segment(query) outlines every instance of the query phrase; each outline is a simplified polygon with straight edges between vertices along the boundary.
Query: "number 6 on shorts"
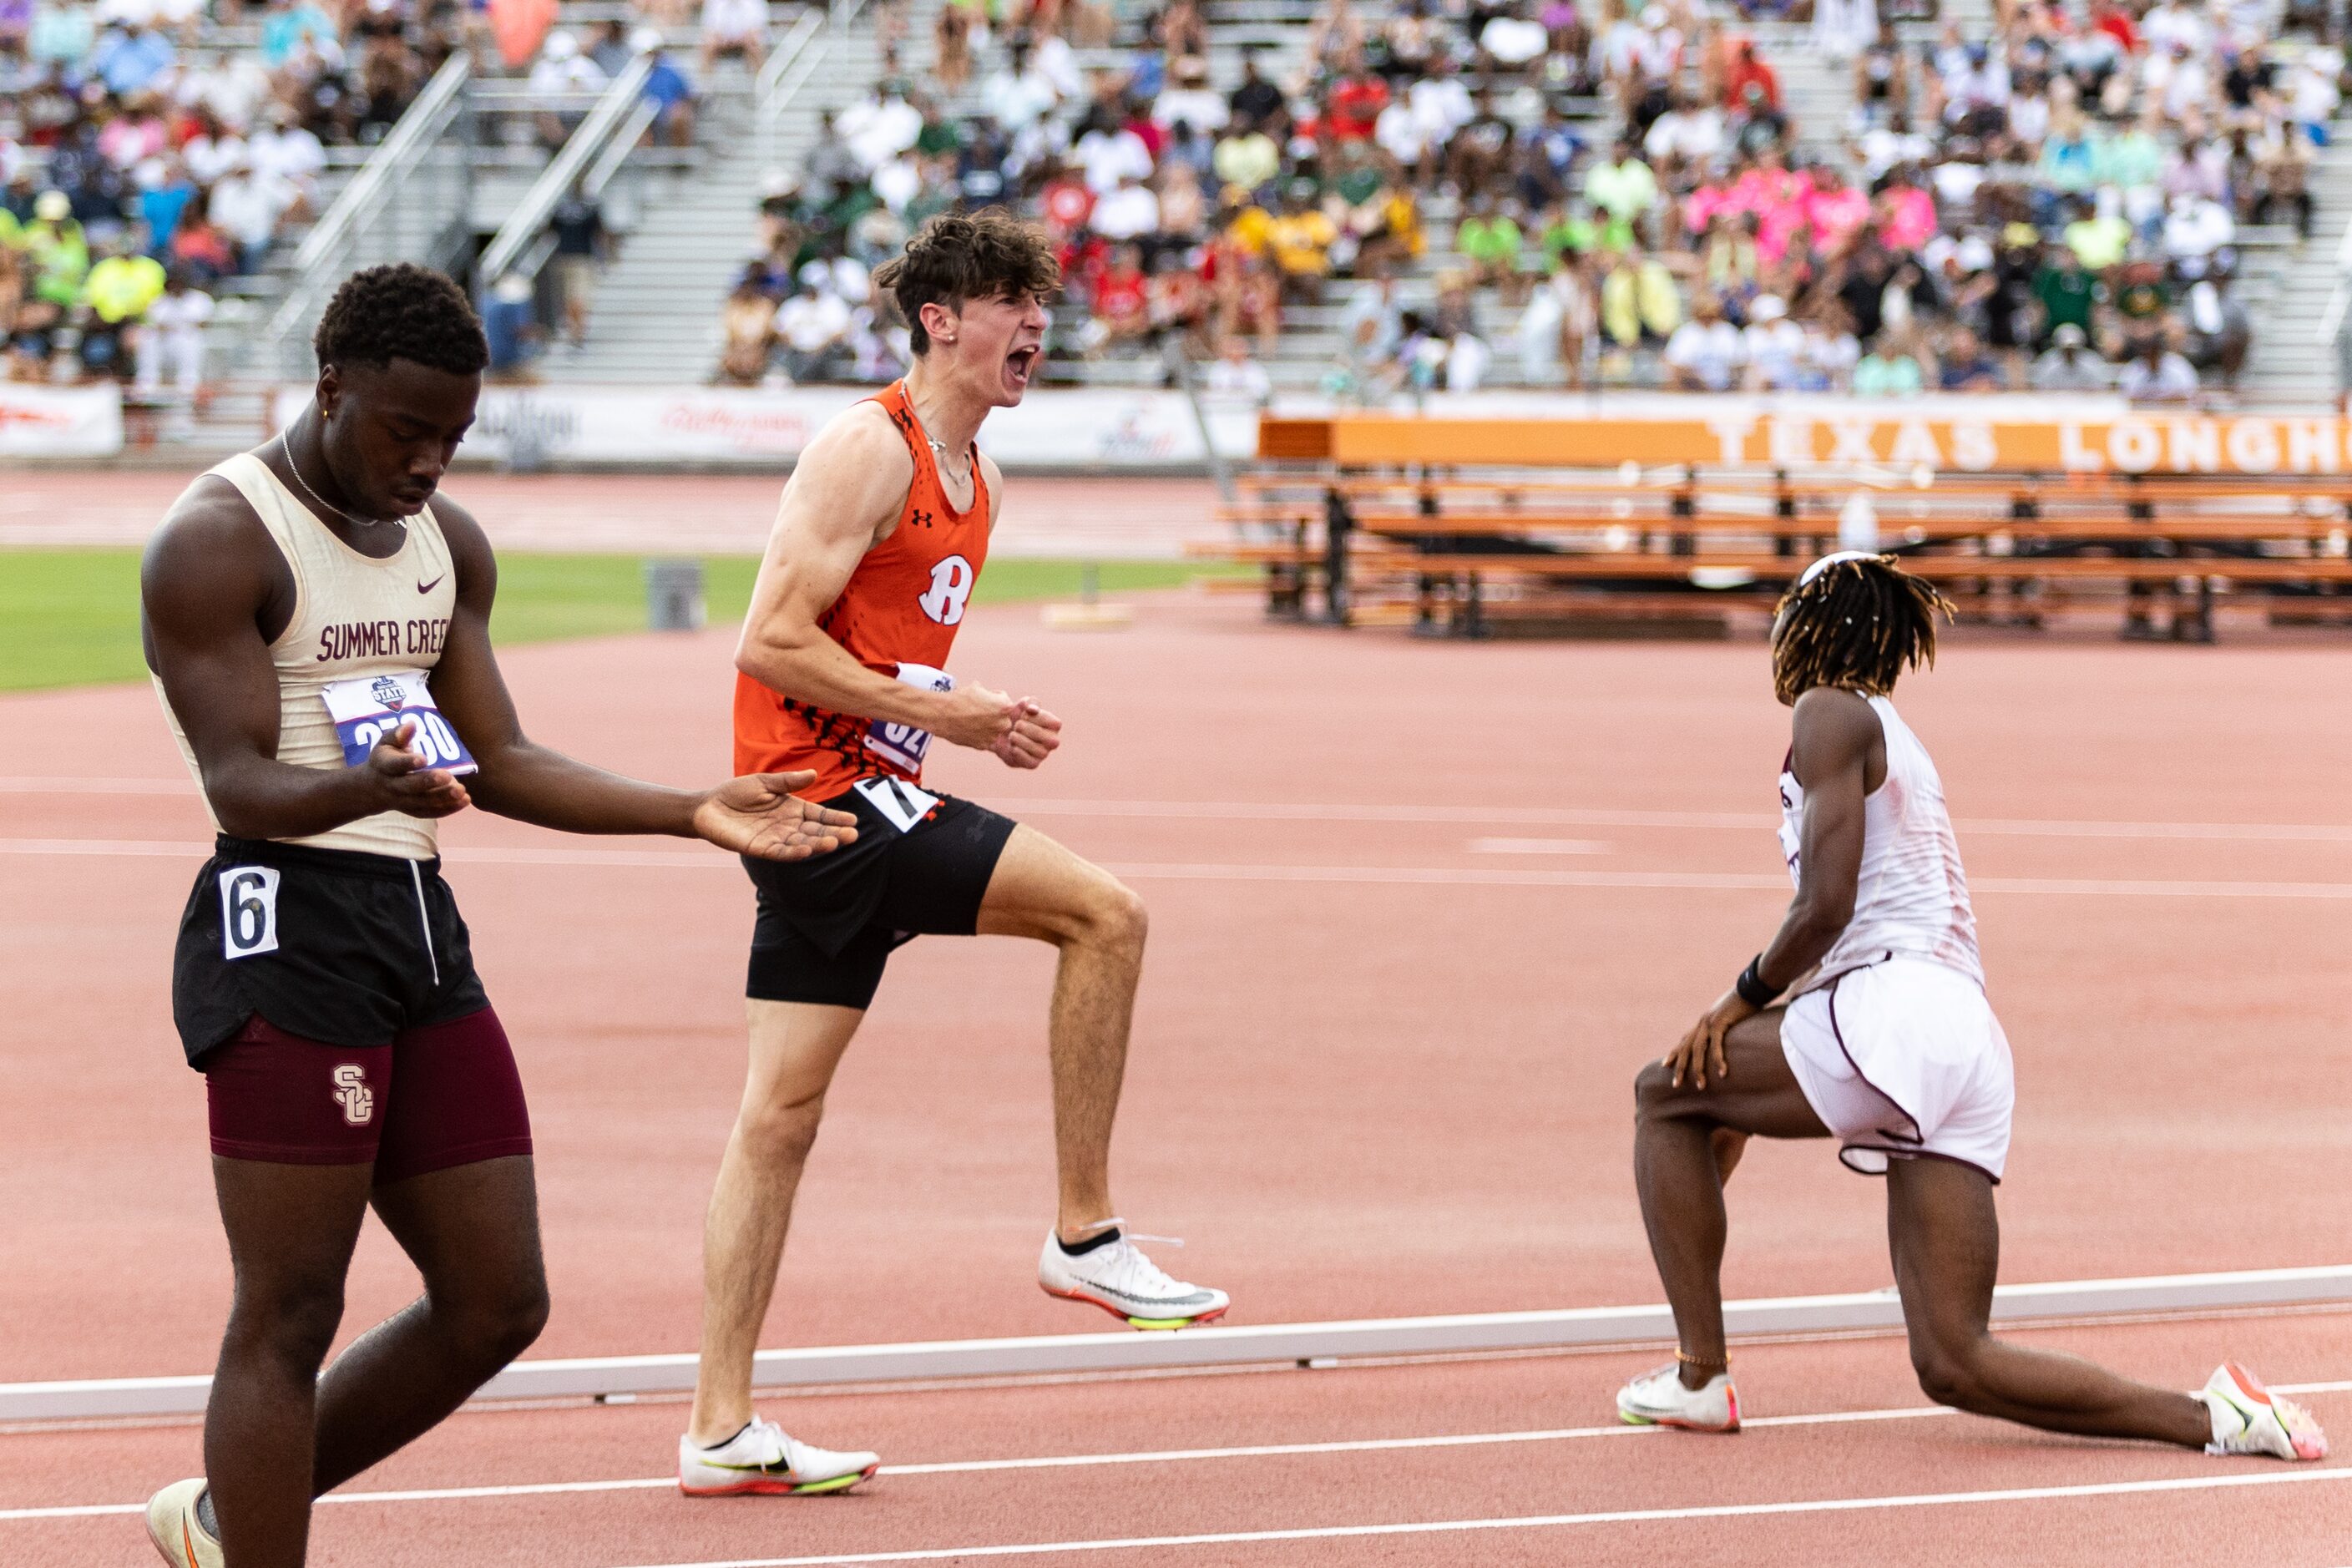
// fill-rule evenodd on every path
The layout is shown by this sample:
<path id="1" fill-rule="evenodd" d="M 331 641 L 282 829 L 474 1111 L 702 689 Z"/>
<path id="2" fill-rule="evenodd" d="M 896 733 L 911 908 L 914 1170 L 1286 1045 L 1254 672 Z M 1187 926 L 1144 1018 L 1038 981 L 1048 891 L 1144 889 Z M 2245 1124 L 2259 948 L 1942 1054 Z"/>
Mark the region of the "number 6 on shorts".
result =
<path id="1" fill-rule="evenodd" d="M 223 907 L 224 957 L 231 961 L 278 950 L 275 910 L 281 873 L 275 868 L 238 867 L 218 873 Z"/>

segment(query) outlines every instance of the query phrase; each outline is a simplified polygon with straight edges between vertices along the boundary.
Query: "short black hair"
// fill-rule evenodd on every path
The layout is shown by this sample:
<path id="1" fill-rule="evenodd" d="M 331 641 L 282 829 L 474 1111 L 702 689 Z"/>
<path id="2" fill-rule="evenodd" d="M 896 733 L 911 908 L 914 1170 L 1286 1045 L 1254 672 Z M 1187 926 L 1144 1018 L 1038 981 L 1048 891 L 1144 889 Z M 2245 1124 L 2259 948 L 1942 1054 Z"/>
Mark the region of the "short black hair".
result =
<path id="1" fill-rule="evenodd" d="M 478 375 L 488 363 L 488 350 L 482 325 L 464 290 L 446 274 L 408 262 L 363 268 L 345 279 L 331 297 L 313 338 L 314 349 L 320 370 L 345 363 L 387 364 L 397 357 L 456 375 Z"/>

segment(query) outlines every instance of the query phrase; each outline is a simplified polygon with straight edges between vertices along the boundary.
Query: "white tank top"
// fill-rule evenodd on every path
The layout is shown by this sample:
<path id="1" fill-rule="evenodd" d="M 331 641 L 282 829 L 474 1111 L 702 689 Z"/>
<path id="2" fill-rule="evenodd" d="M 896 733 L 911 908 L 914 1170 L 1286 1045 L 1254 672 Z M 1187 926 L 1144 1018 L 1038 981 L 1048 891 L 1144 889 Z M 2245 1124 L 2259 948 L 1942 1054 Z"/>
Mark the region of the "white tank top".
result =
<path id="1" fill-rule="evenodd" d="M 323 689 L 334 681 L 428 671 L 436 666 L 456 602 L 455 572 L 445 539 L 430 507 L 409 520 L 401 549 L 380 561 L 362 554 L 338 538 L 251 453 L 232 457 L 208 471 L 234 484 L 261 521 L 292 574 L 296 600 L 288 624 L 269 649 L 278 681 L 280 710 L 277 760 L 296 766 L 338 771 L 348 764 Z M 362 818 L 320 834 L 287 842 L 419 860 L 436 857 L 436 822 L 393 812 Z M 202 773 L 183 726 L 158 679 L 154 684 L 174 739 L 202 789 Z"/>
<path id="2" fill-rule="evenodd" d="M 1927 751 L 1885 696 L 1866 698 L 1882 722 L 1887 767 L 1882 785 L 1865 797 L 1864 839 L 1853 917 L 1813 973 L 1799 988 L 1810 990 L 1843 973 L 1897 953 L 1932 960 L 1984 984 L 1973 913 L 1939 776 Z M 1804 793 L 1792 772 L 1793 752 L 1780 772 L 1780 844 L 1793 881 L 1799 879 Z"/>

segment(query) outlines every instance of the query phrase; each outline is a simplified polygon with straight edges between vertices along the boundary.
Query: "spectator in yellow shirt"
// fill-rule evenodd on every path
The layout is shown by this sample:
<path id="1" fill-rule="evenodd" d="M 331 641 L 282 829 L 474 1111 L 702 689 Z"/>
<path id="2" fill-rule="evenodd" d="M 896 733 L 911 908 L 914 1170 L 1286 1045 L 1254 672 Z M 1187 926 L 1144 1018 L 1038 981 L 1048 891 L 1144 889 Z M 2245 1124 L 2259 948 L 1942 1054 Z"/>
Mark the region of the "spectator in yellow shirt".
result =
<path id="1" fill-rule="evenodd" d="M 163 266 L 150 256 L 123 254 L 118 247 L 109 246 L 85 279 L 83 301 L 89 318 L 84 321 L 79 351 L 85 371 L 94 376 L 124 376 L 131 370 L 130 334 L 142 321 L 150 306 L 163 293 L 167 279 Z"/>
<path id="2" fill-rule="evenodd" d="M 1285 199 L 1283 213 L 1273 219 L 1268 242 L 1286 290 L 1311 303 L 1319 302 L 1331 267 L 1329 250 L 1338 237 L 1337 225 L 1303 193 L 1295 191 Z"/>
<path id="3" fill-rule="evenodd" d="M 1635 244 L 1621 254 L 1601 282 L 1601 316 L 1603 331 L 1613 346 L 1628 351 L 1646 340 L 1662 343 L 1683 322 L 1679 289 L 1666 268 Z"/>

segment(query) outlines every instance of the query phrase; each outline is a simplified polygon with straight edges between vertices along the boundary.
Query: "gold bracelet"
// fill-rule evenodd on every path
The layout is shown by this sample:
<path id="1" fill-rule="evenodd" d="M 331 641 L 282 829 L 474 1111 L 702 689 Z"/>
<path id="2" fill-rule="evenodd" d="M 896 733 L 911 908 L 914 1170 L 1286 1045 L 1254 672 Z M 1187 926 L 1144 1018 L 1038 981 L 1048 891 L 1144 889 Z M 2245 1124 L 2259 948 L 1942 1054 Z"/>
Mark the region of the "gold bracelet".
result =
<path id="1" fill-rule="evenodd" d="M 1730 1363 L 1727 1356 L 1718 1359 L 1700 1358 L 1689 1355 L 1678 1348 L 1675 1353 L 1679 1363 L 1698 1367 L 1718 1367 L 1727 1370 Z"/>

